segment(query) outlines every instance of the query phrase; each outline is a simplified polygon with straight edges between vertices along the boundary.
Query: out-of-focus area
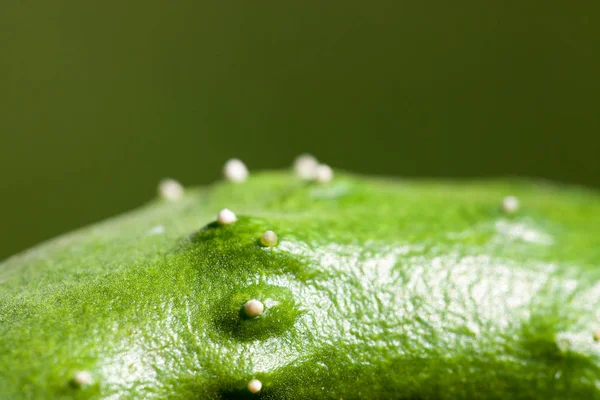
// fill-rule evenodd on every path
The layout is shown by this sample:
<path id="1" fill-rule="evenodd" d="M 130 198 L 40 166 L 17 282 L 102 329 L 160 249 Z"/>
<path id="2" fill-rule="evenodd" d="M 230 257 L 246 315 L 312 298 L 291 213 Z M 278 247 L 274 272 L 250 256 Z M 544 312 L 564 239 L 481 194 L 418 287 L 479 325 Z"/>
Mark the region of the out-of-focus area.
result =
<path id="1" fill-rule="evenodd" d="M 171 1 L 145 0 L 94 2 L 69 0 L 0 2 L 0 259 L 50 237 L 135 207 L 153 197 L 160 177 L 173 176 L 187 185 L 208 183 L 219 178 L 222 165 L 230 157 L 242 158 L 251 170 L 287 167 L 298 153 L 309 151 L 332 166 L 361 173 L 425 177 L 532 176 L 600 188 L 600 33 L 600 2 L 482 1 L 461 5 L 453 1 L 411 2 L 394 0 L 296 1 Z"/>

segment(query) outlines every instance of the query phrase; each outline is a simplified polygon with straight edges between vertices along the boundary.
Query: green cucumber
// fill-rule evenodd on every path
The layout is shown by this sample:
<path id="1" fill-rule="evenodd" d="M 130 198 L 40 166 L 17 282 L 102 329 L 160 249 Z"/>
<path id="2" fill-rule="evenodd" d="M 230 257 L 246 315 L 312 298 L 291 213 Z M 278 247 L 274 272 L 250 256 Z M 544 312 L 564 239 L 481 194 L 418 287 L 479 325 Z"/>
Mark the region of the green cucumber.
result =
<path id="1" fill-rule="evenodd" d="M 221 182 L 205 188 L 190 189 L 177 201 L 158 199 L 140 209 L 56 239 L 0 263 L 0 399 L 421 399 L 600 399 L 600 195 L 591 190 L 527 181 L 434 182 L 370 178 L 338 173 L 331 183 L 304 182 L 287 172 L 256 173 L 243 183 Z M 219 225 L 216 214 L 225 207 L 237 214 L 236 222 Z M 503 204 L 505 196 L 515 196 L 520 206 Z M 267 230 L 275 232 L 277 241 L 260 239 Z M 252 299 L 258 302 L 245 311 L 244 305 Z"/>

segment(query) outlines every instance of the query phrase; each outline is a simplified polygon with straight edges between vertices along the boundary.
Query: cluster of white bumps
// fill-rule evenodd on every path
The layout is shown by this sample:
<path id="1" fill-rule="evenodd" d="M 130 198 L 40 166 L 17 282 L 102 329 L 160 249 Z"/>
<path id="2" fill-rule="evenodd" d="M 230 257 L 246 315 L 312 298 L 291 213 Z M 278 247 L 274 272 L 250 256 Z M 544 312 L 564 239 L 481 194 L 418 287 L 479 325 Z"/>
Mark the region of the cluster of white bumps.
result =
<path id="1" fill-rule="evenodd" d="M 300 155 L 295 159 L 294 166 L 295 173 L 301 180 L 314 181 L 321 183 L 327 183 L 332 181 L 334 175 L 331 167 L 326 164 L 321 164 L 314 156 L 305 153 Z"/>
<path id="2" fill-rule="evenodd" d="M 329 165 L 320 163 L 314 156 L 304 153 L 296 158 L 294 164 L 294 170 L 297 176 L 302 180 L 313 181 L 320 183 L 328 183 L 332 181 L 334 176 L 333 170 Z M 243 183 L 248 179 L 249 175 L 248 169 L 244 162 L 236 158 L 232 158 L 227 161 L 224 166 L 222 171 L 225 178 L 232 183 Z M 160 181 L 158 188 L 159 197 L 169 201 L 176 201 L 181 199 L 184 194 L 184 188 L 182 184 L 172 178 L 167 178 Z"/>
<path id="3" fill-rule="evenodd" d="M 305 153 L 296 158 L 294 164 L 294 169 L 298 177 L 303 180 L 314 181 L 321 183 L 327 183 L 332 181 L 334 175 L 331 167 L 326 164 L 319 163 L 315 157 L 309 154 Z M 244 182 L 248 179 L 249 173 L 245 164 L 239 159 L 235 158 L 228 160 L 223 168 L 223 176 L 229 181 L 235 183 L 240 183 Z"/>
<path id="4" fill-rule="evenodd" d="M 243 314 L 250 318 L 256 318 L 263 314 L 266 306 L 260 300 L 252 299 L 246 302 L 242 307 Z M 217 222 L 221 225 L 230 225 L 236 222 L 237 218 L 234 212 L 226 208 L 217 213 Z M 266 230 L 259 240 L 261 245 L 265 247 L 271 247 L 276 245 L 278 241 L 276 233 L 271 230 Z M 247 386 L 248 392 L 255 394 L 261 391 L 262 387 L 262 382 L 257 379 L 252 379 Z"/>

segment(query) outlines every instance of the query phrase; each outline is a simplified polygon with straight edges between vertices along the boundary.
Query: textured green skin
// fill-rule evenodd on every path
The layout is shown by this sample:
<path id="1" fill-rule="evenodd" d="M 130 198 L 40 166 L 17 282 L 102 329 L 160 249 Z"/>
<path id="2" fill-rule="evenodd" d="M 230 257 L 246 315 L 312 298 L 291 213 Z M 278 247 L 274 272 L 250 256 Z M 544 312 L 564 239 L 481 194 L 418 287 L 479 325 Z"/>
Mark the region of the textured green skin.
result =
<path id="1" fill-rule="evenodd" d="M 291 173 L 261 173 L 242 184 L 220 183 L 206 189 L 190 190 L 180 202 L 157 201 L 131 213 L 51 241 L 0 264 L 0 393 L 2 398 L 200 399 L 258 398 L 273 399 L 600 399 L 600 345 L 592 336 L 600 326 L 600 196 L 592 191 L 527 182 L 438 183 L 370 179 L 341 174 L 329 185 L 305 184 L 294 179 Z M 264 315 L 252 320 L 240 318 L 240 306 L 253 296 L 268 304 Z M 211 222 L 223 206 L 234 210 L 240 219 L 232 226 L 220 227 Z M 500 207 L 502 197 L 511 194 L 518 196 L 522 209 L 512 217 L 505 214 Z M 91 386 L 77 388 L 69 382 L 75 371 L 90 370 L 95 380 Z M 261 248 L 257 241 L 266 228 L 276 231 L 281 241 L 276 248 Z M 263 381 L 263 391 L 251 396 L 245 387 L 252 377 Z M 163 234 L 151 229 L 162 224 Z"/>

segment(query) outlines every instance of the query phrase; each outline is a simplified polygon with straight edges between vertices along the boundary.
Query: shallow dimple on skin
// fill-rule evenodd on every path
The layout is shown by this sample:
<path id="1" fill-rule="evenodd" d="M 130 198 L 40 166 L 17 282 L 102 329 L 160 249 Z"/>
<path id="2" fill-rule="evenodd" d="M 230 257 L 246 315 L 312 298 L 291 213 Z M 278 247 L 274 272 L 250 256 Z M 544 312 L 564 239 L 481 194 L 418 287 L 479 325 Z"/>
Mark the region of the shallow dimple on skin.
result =
<path id="1" fill-rule="evenodd" d="M 563 395 L 567 383 L 578 398 L 593 398 L 598 377 L 598 346 L 592 336 L 599 323 L 596 305 L 600 300 L 598 285 L 600 206 L 597 195 L 500 183 L 480 185 L 369 181 L 339 174 L 329 186 L 309 185 L 282 174 L 256 174 L 242 185 L 218 184 L 203 192 L 191 190 L 177 203 L 160 203 L 128 216 L 56 242 L 27 255 L 0 269 L 0 277 L 10 279 L 8 291 L 1 291 L 0 319 L 10 317 L 14 324 L 0 326 L 12 359 L 19 357 L 24 373 L 39 373 L 54 391 L 68 360 L 85 360 L 85 364 L 68 367 L 93 371 L 101 398 L 169 398 L 219 398 L 228 393 L 247 393 L 247 383 L 259 374 L 265 396 L 272 398 L 393 398 L 402 392 L 414 397 L 441 399 L 473 398 L 485 388 L 495 398 L 506 397 L 507 386 L 517 398 Z M 266 332 L 224 329 L 217 322 L 227 297 L 239 292 L 241 301 L 232 303 L 233 317 L 246 300 L 257 297 L 252 288 L 286 288 L 291 300 L 289 324 Z M 527 206 L 508 218 L 498 205 L 505 193 L 514 193 Z M 228 226 L 215 225 L 216 213 L 225 206 L 235 210 L 239 220 Z M 278 247 L 261 248 L 257 239 L 269 228 L 281 235 Z M 30 271 L 32 279 L 13 297 L 15 270 Z M 287 304 L 277 299 L 269 299 L 264 318 L 244 322 L 269 322 L 269 308 Z M 57 284 L 61 291 L 47 289 L 43 298 L 31 289 Z M 159 224 L 166 229 L 159 235 L 144 235 Z M 37 311 L 47 308 L 48 303 L 57 305 L 51 316 Z M 535 380 L 556 373 L 559 380 Z M 44 339 L 57 343 L 49 353 Z M 560 351 L 562 341 L 569 344 L 569 351 Z M 538 241 L 538 237 L 551 237 L 552 243 Z M 19 346 L 26 338 L 33 346 Z"/>

